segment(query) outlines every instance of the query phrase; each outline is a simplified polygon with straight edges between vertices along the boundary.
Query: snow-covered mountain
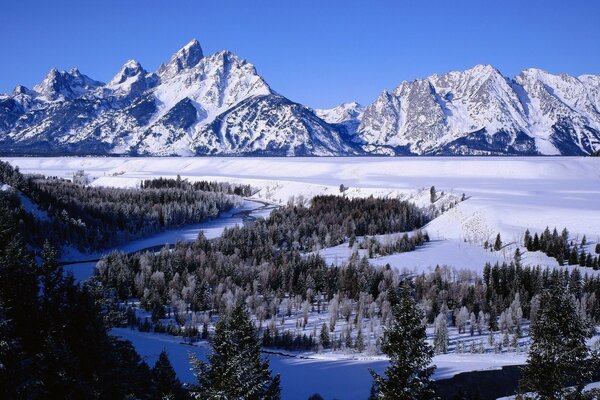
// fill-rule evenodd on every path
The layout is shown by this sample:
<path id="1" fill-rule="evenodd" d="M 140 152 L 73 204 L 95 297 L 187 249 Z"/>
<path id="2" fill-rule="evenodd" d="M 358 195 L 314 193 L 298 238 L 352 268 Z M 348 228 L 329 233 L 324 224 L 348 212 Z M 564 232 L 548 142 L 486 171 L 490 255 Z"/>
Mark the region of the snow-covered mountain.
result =
<path id="1" fill-rule="evenodd" d="M 175 54 L 153 74 L 145 70 L 134 60 L 129 60 L 107 84 L 97 82 L 75 70 L 66 72 L 53 69 L 44 80 L 32 90 L 19 86 L 12 94 L 0 96 L 0 149 L 3 153 L 32 154 L 105 154 L 202 155 L 210 154 L 321 155 L 354 154 L 360 151 L 344 140 L 346 133 L 343 129 L 330 125 L 315 115 L 314 111 L 302 105 L 295 103 L 273 91 L 251 64 L 226 50 L 204 57 L 199 41 L 193 40 Z"/>
<path id="2" fill-rule="evenodd" d="M 289 155 L 435 154 L 587 154 L 600 148 L 600 76 L 587 75 L 578 77 L 552 75 L 540 70 L 527 69 L 514 79 L 506 78 L 492 66 L 480 65 L 468 70 L 402 83 L 391 92 L 384 91 L 373 104 L 363 107 L 356 103 L 345 103 L 329 110 L 314 110 L 292 101 L 273 91 L 252 65 L 230 52 L 222 51 L 205 57 L 199 42 L 193 39 L 154 72 L 147 71 L 135 60 L 127 61 L 112 79 L 106 84 L 91 79 L 76 69 L 66 72 L 52 69 L 42 82 L 31 89 L 19 86 L 10 94 L 0 95 L 0 152 L 4 154 L 126 154 L 159 155 Z"/>
<path id="3" fill-rule="evenodd" d="M 391 93 L 384 91 L 375 102 L 365 109 L 357 134 L 363 141 L 365 150 L 385 154 L 565 154 L 572 155 L 587 154 L 600 147 L 600 77 L 587 75 L 577 78 L 566 75 L 555 76 L 541 70 L 527 69 L 514 79 L 505 78 L 494 66 L 478 65 L 473 68 L 462 72 L 451 72 L 441 76 L 436 75 L 410 82 L 403 82 Z"/>

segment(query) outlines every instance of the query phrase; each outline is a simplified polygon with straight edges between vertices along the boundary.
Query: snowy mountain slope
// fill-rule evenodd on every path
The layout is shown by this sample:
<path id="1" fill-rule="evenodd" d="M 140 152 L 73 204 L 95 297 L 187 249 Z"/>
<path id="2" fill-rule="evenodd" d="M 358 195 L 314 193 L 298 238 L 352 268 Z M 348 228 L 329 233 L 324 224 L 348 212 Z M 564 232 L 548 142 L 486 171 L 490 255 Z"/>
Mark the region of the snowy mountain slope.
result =
<path id="1" fill-rule="evenodd" d="M 367 107 L 358 130 L 358 135 L 370 146 L 375 146 L 380 151 L 404 152 L 407 148 L 413 154 L 588 154 L 600 146 L 600 132 L 598 128 L 600 79 L 596 76 L 587 75 L 577 78 L 564 75 L 556 76 L 536 69 L 525 70 L 513 80 L 503 77 L 499 71 L 488 65 L 478 65 L 468 70 L 460 72 L 454 71 L 441 76 L 434 75 L 427 78 L 410 82 L 403 82 L 390 94 L 385 90 L 376 101 Z"/>
<path id="2" fill-rule="evenodd" d="M 262 96 L 252 97 L 223 113 L 211 123 L 203 126 L 193 138 L 193 143 L 198 154 L 205 154 L 209 148 L 218 148 L 222 154 L 236 154 L 240 153 L 259 155 L 328 155 L 351 154 L 355 152 L 352 147 L 344 142 L 338 130 L 317 117 L 310 109 L 276 94 L 269 94 Z M 276 135 L 269 134 L 274 131 L 279 133 Z"/>
<path id="3" fill-rule="evenodd" d="M 369 106 L 363 107 L 356 103 L 345 103 L 331 109 L 314 110 L 293 102 L 272 90 L 251 64 L 227 50 L 205 56 L 198 41 L 193 39 L 154 72 L 147 71 L 135 60 L 128 60 L 107 84 L 93 80 L 75 69 L 66 72 L 52 69 L 40 84 L 31 89 L 19 86 L 10 94 L 0 95 L 0 152 L 6 154 L 81 154 L 190 155 L 295 155 L 432 154 L 529 155 L 546 154 L 585 155 L 600 149 L 600 76 L 584 75 L 577 78 L 566 75 L 553 75 L 537 69 L 527 69 L 513 79 L 506 78 L 491 65 L 478 65 L 466 71 L 456 71 L 403 83 L 391 92 L 385 91 Z"/>
<path id="4" fill-rule="evenodd" d="M 6 153 L 97 154 L 190 155 L 219 154 L 321 155 L 354 154 L 358 151 L 351 145 L 347 145 L 342 137 L 346 132 L 340 127 L 328 124 L 314 114 L 312 110 L 290 101 L 272 90 L 251 64 L 228 51 L 222 51 L 205 57 L 198 41 L 193 40 L 175 54 L 154 73 L 146 72 L 138 62 L 129 60 L 107 85 L 94 81 L 75 70 L 63 73 L 55 69 L 33 91 L 20 87 L 12 94 L 0 97 L 0 134 L 3 138 L 0 150 Z"/>

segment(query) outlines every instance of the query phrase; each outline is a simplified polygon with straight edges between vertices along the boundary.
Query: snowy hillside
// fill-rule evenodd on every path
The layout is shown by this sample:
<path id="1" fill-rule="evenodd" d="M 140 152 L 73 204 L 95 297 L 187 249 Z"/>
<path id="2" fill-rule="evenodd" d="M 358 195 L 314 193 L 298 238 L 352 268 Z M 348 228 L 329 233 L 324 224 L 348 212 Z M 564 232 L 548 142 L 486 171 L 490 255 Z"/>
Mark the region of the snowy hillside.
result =
<path id="1" fill-rule="evenodd" d="M 273 90 L 251 64 L 226 50 L 205 56 L 198 41 L 193 39 L 154 72 L 147 71 L 135 60 L 128 60 L 107 84 L 89 78 L 75 68 L 68 71 L 51 70 L 41 83 L 30 89 L 18 85 L 11 94 L 0 95 L 0 154 L 64 154 L 97 155 L 114 154 L 150 155 L 261 155 L 294 156 L 431 154 L 456 155 L 536 155 L 540 154 L 585 155 L 600 149 L 600 77 L 592 75 L 579 76 L 555 75 L 536 69 L 526 69 L 514 79 L 507 78 L 491 65 L 478 65 L 466 71 L 458 71 L 402 83 L 391 92 L 385 91 L 371 104 L 365 107 L 351 101 L 330 109 L 313 109 L 294 102 Z"/>

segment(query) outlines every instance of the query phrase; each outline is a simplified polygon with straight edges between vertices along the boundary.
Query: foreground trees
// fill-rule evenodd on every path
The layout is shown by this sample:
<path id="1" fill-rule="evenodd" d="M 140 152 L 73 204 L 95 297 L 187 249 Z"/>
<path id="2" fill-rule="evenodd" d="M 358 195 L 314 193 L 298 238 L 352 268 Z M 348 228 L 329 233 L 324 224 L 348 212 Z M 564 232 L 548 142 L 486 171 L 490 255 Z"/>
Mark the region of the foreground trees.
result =
<path id="1" fill-rule="evenodd" d="M 549 399 L 582 398 L 582 391 L 585 383 L 590 381 L 593 373 L 594 359 L 586 344 L 586 340 L 589 335 L 589 329 L 579 316 L 575 300 L 562 285 L 556 284 L 550 290 L 546 290 L 542 293 L 539 314 L 532 328 L 532 343 L 529 354 L 528 363 L 523 372 L 523 378 L 521 384 L 524 390 L 535 392 L 525 397 L 539 399 Z"/>
<path id="2" fill-rule="evenodd" d="M 280 399 L 280 375 L 271 376 L 268 359 L 262 360 L 260 353 L 260 345 L 255 328 L 247 313 L 241 305 L 237 305 L 229 315 L 223 316 L 216 326 L 216 330 L 211 344 L 212 353 L 208 358 L 208 364 L 192 356 L 192 364 L 198 380 L 198 386 L 193 393 L 194 398 L 201 399 L 245 399 L 250 400 L 257 399 L 273 400 Z"/>
<path id="3" fill-rule="evenodd" d="M 120 399 L 124 398 L 153 399 L 161 397 L 150 370 L 135 351 L 131 343 L 109 336 L 101 308 L 92 288 L 86 285 L 82 287 L 74 284 L 72 277 L 65 277 L 55 258 L 57 254 L 48 244 L 44 246 L 41 265 L 37 265 L 17 232 L 19 223 L 13 210 L 9 193 L 0 192 L 0 399 Z"/>
<path id="4" fill-rule="evenodd" d="M 399 302 L 393 308 L 393 321 L 389 329 L 385 331 L 381 347 L 383 352 L 389 356 L 390 364 L 383 377 L 371 370 L 374 380 L 374 393 L 372 397 L 376 399 L 395 399 L 399 400 L 420 399 L 433 399 L 434 395 L 430 378 L 435 368 L 430 366 L 433 351 L 426 341 L 426 328 L 422 321 L 423 315 L 411 295 L 409 286 L 404 284 Z"/>

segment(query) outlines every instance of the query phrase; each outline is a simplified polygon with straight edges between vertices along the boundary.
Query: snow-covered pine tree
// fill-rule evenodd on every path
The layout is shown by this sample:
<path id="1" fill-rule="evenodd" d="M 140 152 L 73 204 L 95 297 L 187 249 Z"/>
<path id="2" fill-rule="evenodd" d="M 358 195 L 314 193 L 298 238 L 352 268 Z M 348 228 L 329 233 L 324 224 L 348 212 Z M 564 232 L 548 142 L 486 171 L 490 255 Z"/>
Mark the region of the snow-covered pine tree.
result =
<path id="1" fill-rule="evenodd" d="M 436 353 L 447 353 L 448 351 L 449 337 L 447 325 L 447 318 L 445 313 L 440 312 L 435 320 L 435 330 L 434 349 Z"/>
<path id="2" fill-rule="evenodd" d="M 594 369 L 590 364 L 590 351 L 585 343 L 589 333 L 577 313 L 577 309 L 574 298 L 570 295 L 562 284 L 556 282 L 552 288 L 543 292 L 540 301 L 540 308 L 536 322 L 533 326 L 531 335 L 532 339 L 527 365 L 524 370 L 521 382 L 522 389 L 534 392 L 533 398 L 550 399 L 566 398 L 569 392 L 581 393 L 584 384 Z"/>
<path id="3" fill-rule="evenodd" d="M 262 360 L 260 352 L 260 345 L 255 328 L 247 313 L 241 305 L 237 304 L 229 315 L 224 315 L 217 324 L 211 345 L 212 351 L 206 363 L 192 356 L 191 362 L 199 384 L 192 391 L 193 397 L 198 399 L 215 398 L 229 398 L 253 400 L 264 399 L 280 399 L 280 375 L 271 376 L 268 359 Z"/>
<path id="4" fill-rule="evenodd" d="M 426 341 L 426 329 L 422 322 L 422 313 L 411 295 L 409 286 L 404 283 L 399 303 L 393 306 L 393 319 L 389 328 L 385 330 L 381 347 L 382 351 L 390 357 L 390 363 L 383 377 L 371 370 L 374 380 L 373 390 L 376 392 L 372 398 L 381 399 L 410 400 L 415 399 L 435 399 L 430 378 L 435 368 L 430 366 L 433 351 Z"/>

